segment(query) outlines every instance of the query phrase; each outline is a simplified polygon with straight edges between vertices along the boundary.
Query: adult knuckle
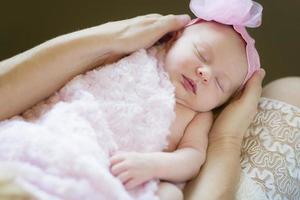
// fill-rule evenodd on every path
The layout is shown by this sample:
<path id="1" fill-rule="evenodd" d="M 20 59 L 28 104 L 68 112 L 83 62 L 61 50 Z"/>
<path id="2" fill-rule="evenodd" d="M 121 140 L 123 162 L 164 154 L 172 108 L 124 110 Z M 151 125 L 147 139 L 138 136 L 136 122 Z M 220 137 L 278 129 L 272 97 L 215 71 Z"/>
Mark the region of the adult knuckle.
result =
<path id="1" fill-rule="evenodd" d="M 169 14 L 164 17 L 171 19 L 175 19 L 176 18 L 174 14 Z"/>
<path id="2" fill-rule="evenodd" d="M 146 15 L 146 17 L 153 18 L 157 18 L 162 17 L 162 15 L 157 13 L 153 13 Z"/>

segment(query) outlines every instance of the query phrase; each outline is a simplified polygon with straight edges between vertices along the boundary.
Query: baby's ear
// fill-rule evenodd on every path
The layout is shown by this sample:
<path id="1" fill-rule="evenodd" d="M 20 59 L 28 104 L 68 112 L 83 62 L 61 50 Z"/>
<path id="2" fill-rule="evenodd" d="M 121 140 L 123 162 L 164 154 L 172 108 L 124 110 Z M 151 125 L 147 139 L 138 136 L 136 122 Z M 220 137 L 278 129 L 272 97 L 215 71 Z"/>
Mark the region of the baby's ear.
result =
<path id="1" fill-rule="evenodd" d="M 169 38 L 170 37 L 168 41 L 166 42 L 170 41 L 173 42 L 177 40 L 179 37 L 180 39 L 180 35 L 181 36 L 183 31 L 182 30 L 178 30 L 180 31 L 177 31 L 169 33 L 170 34 Z"/>
<path id="2" fill-rule="evenodd" d="M 178 31 L 170 33 L 171 35 L 170 34 L 169 38 L 165 43 L 165 48 L 168 53 L 169 50 L 177 39 L 182 35 L 182 31 Z"/>
<path id="3" fill-rule="evenodd" d="M 182 34 L 183 32 L 183 30 L 181 30 L 173 32 L 174 35 L 173 36 L 176 41 Z"/>
<path id="4" fill-rule="evenodd" d="M 178 39 L 182 34 L 182 31 L 176 31 L 168 33 L 161 38 L 158 42 L 159 44 L 164 43 L 172 43 Z"/>

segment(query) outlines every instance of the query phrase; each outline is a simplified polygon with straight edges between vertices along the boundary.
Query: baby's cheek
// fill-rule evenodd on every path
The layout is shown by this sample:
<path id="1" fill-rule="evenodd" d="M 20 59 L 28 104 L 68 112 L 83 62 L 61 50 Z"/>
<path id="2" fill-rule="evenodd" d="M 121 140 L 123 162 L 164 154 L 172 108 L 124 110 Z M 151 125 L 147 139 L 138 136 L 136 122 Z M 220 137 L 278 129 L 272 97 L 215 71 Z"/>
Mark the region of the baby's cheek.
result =
<path id="1" fill-rule="evenodd" d="M 187 56 L 184 52 L 172 51 L 171 53 L 170 51 L 166 58 L 166 65 L 171 69 L 178 71 L 186 70 L 188 66 L 190 66 L 191 65 L 190 60 L 188 55 Z"/>
<path id="2" fill-rule="evenodd" d="M 181 78 L 182 74 L 186 74 L 186 75 L 190 73 L 187 70 L 186 65 L 183 61 L 182 63 L 181 60 L 176 58 L 177 59 L 175 59 L 170 62 L 166 63 L 165 70 L 170 74 L 172 79 L 181 80 Z"/>
<path id="3" fill-rule="evenodd" d="M 218 106 L 221 102 L 220 103 L 221 99 L 218 96 L 208 92 L 207 94 L 202 94 L 198 99 L 198 108 L 202 110 L 198 110 L 198 111 L 203 112 L 210 111 Z"/>

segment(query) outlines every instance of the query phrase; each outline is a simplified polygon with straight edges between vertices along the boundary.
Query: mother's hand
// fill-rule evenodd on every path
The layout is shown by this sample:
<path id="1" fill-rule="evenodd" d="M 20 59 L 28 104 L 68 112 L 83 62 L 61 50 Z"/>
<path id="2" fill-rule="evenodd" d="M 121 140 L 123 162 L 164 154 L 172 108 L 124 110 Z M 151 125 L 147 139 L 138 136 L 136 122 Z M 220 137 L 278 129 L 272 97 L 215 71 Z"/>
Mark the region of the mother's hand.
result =
<path id="1" fill-rule="evenodd" d="M 237 147 L 240 147 L 244 134 L 252 121 L 257 111 L 258 102 L 260 98 L 262 90 L 262 81 L 265 75 L 265 72 L 262 68 L 260 71 L 256 72 L 248 82 L 245 87 L 244 91 L 230 102 L 220 114 L 215 121 L 211 131 L 210 138 L 210 143 L 218 142 L 216 141 L 221 140 L 225 140 L 232 143 L 236 143 Z"/>
<path id="2" fill-rule="evenodd" d="M 143 48 L 147 48 L 151 46 L 159 39 L 164 35 L 169 32 L 176 31 L 182 28 L 192 19 L 187 15 L 172 15 L 172 14 L 164 16 L 159 14 L 150 14 L 148 15 L 140 16 L 133 18 L 120 21 L 110 22 L 103 25 L 106 29 L 110 30 L 111 35 L 110 37 L 116 42 L 113 42 L 116 52 L 123 53 L 130 53 L 139 49 Z"/>
<path id="3" fill-rule="evenodd" d="M 225 200 L 230 200 L 234 199 L 239 180 L 241 167 L 240 164 L 240 153 L 243 136 L 253 119 L 257 111 L 258 102 L 261 95 L 262 88 L 261 84 L 265 74 L 264 69 L 259 72 L 256 72 L 248 82 L 245 89 L 240 96 L 236 98 L 223 110 L 214 123 L 209 136 L 209 141 L 207 153 L 207 158 L 205 163 L 202 167 L 198 177 L 188 183 L 184 191 L 185 199 L 190 200 L 216 200 L 220 199 Z"/>

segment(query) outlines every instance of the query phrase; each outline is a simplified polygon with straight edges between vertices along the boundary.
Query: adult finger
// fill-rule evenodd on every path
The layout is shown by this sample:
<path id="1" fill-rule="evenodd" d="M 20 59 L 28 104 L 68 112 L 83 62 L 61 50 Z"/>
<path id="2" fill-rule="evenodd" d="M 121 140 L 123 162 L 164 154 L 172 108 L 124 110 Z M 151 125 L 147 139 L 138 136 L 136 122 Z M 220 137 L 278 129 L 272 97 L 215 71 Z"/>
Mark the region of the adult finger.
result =
<path id="1" fill-rule="evenodd" d="M 174 15 L 170 14 L 170 15 L 163 16 L 162 20 L 160 20 L 157 22 L 161 24 L 160 25 L 162 32 L 166 33 L 174 31 L 176 31 L 182 28 L 187 24 L 189 23 L 191 19 L 189 15 L 185 14 L 181 15 Z"/>
<path id="2" fill-rule="evenodd" d="M 264 69 L 260 69 L 259 71 L 256 71 L 248 81 L 246 84 L 245 88 L 240 99 L 242 101 L 244 101 L 250 103 L 250 104 L 253 103 L 259 102 L 258 101 L 261 95 L 262 89 L 262 82 L 265 75 L 265 73 Z"/>

